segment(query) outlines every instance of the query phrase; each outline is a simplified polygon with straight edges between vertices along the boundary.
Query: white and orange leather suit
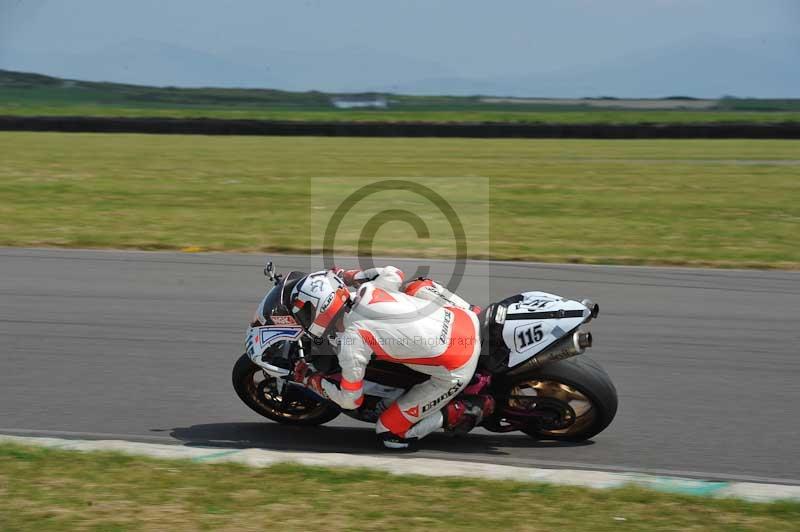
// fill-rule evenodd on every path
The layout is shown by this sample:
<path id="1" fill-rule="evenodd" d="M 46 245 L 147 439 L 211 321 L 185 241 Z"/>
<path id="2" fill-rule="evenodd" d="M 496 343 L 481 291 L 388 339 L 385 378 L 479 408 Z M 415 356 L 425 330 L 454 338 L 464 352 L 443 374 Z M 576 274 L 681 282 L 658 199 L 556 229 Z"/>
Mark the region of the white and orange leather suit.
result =
<path id="1" fill-rule="evenodd" d="M 344 317 L 344 330 L 339 339 L 338 358 L 343 372 L 340 386 L 323 379 L 322 386 L 327 396 L 346 410 L 356 408 L 361 405 L 365 370 L 374 352 L 377 359 L 403 364 L 419 372 L 430 375 L 430 379 L 411 388 L 382 413 L 376 426 L 378 434 L 389 432 L 403 439 L 420 438 L 442 427 L 444 420 L 441 409 L 469 383 L 476 369 L 480 348 L 478 319 L 464 300 L 430 280 L 418 280 L 411 283 L 402 292 L 403 272 L 393 266 L 375 268 L 355 274 L 355 280 L 363 283 L 358 290 L 350 310 Z"/>

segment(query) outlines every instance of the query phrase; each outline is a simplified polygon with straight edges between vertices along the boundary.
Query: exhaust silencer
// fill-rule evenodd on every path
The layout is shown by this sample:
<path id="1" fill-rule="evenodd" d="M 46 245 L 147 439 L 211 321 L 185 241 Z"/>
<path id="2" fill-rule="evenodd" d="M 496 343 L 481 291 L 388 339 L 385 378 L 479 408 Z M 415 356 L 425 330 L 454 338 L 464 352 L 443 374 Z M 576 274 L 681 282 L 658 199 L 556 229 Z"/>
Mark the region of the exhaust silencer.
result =
<path id="1" fill-rule="evenodd" d="M 590 315 L 583 323 L 589 323 L 593 319 L 597 318 L 599 311 L 599 305 L 595 303 L 590 299 L 585 299 L 580 302 L 590 310 Z"/>
<path id="2" fill-rule="evenodd" d="M 518 367 L 508 372 L 510 376 L 537 369 L 550 362 L 570 358 L 582 354 L 588 348 L 592 346 L 592 334 L 589 332 L 577 331 L 570 335 L 559 340 L 542 352 L 533 357 Z"/>

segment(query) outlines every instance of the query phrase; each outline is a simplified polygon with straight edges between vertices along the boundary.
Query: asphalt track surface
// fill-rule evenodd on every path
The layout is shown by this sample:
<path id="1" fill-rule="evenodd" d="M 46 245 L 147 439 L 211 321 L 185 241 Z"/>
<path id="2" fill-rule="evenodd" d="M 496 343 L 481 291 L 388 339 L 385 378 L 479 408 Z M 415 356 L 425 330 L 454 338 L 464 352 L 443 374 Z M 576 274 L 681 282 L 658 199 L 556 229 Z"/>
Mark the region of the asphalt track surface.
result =
<path id="1" fill-rule="evenodd" d="M 372 427 L 343 416 L 320 428 L 287 428 L 262 419 L 239 402 L 230 385 L 230 369 L 242 351 L 243 331 L 264 289 L 261 255 L 0 249 L 0 433 L 95 438 L 326 452 L 382 453 L 375 445 Z M 471 262 L 457 291 L 478 305 L 534 288 L 573 298 L 591 297 L 602 306 L 599 319 L 591 324 L 596 343 L 590 354 L 607 369 L 619 390 L 620 408 L 613 425 L 586 445 L 538 443 L 521 434 L 495 435 L 480 430 L 460 440 L 432 434 L 415 456 L 533 466 L 578 467 L 800 484 L 800 273 L 784 272 L 590 266 Z M 313 268 L 307 257 L 274 256 L 278 270 Z M 454 269 L 452 263 L 432 261 L 431 272 L 438 279 L 449 280 Z M 416 269 L 412 260 L 375 261 L 395 264 L 410 274 Z M 345 268 L 356 264 L 352 259 L 339 261 Z"/>

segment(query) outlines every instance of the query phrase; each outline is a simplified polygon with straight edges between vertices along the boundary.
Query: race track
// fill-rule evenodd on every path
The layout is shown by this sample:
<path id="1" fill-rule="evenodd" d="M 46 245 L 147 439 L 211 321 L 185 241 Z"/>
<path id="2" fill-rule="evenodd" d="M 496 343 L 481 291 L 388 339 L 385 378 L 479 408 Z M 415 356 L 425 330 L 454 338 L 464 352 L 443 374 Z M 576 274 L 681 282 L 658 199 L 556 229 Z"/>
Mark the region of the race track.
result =
<path id="1" fill-rule="evenodd" d="M 242 350 L 243 331 L 263 290 L 262 256 L 251 255 L 0 249 L 0 433 L 50 435 L 283 449 L 377 453 L 371 427 L 342 417 L 322 428 L 290 429 L 261 419 L 239 402 L 230 385 L 230 369 Z M 458 441 L 438 434 L 430 437 L 416 456 L 524 465 L 561 466 L 668 473 L 709 478 L 757 480 L 800 484 L 800 273 L 471 262 L 458 292 L 478 305 L 524 290 L 539 289 L 574 298 L 590 297 L 601 305 L 600 318 L 591 325 L 596 344 L 591 353 L 609 372 L 620 393 L 620 410 L 612 426 L 587 445 L 538 444 L 523 435 L 494 435 L 480 431 Z M 280 270 L 310 268 L 307 257 L 275 256 Z M 447 262 L 432 262 L 433 277 L 448 279 L 452 266 Z M 408 261 L 392 261 L 410 275 L 415 269 Z M 342 260 L 340 266 L 355 266 L 354 261 Z"/>

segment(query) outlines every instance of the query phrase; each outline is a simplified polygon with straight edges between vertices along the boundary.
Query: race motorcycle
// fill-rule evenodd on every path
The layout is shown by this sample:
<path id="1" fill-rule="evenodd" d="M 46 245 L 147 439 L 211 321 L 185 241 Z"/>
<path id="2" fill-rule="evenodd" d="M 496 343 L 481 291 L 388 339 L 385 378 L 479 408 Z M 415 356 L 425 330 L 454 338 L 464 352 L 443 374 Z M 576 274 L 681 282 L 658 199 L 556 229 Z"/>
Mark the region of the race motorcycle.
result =
<path id="1" fill-rule="evenodd" d="M 495 412 L 480 424 L 484 429 L 494 432 L 521 431 L 537 440 L 584 441 L 600 433 L 612 422 L 617 410 L 616 390 L 607 373 L 583 352 L 592 345 L 592 334 L 584 329 L 599 314 L 599 306 L 588 299 L 578 302 L 545 292 L 531 291 L 515 295 L 489 305 L 479 314 L 481 349 L 478 367 L 470 385 L 461 393 L 493 395 L 496 405 Z M 364 380 L 364 401 L 357 410 L 342 410 L 334 403 L 292 381 L 292 369 L 301 358 L 334 381 L 340 378 L 334 339 L 312 341 L 279 301 L 283 276 L 275 273 L 272 263 L 268 262 L 263 271 L 273 285 L 261 301 L 246 333 L 245 352 L 233 367 L 232 380 L 236 393 L 245 404 L 260 415 L 280 423 L 296 425 L 321 425 L 343 414 L 367 422 L 376 422 L 382 411 L 407 390 L 430 377 L 406 366 L 373 359 L 367 368 Z M 303 272 L 290 272 L 287 279 L 303 277 Z"/>

